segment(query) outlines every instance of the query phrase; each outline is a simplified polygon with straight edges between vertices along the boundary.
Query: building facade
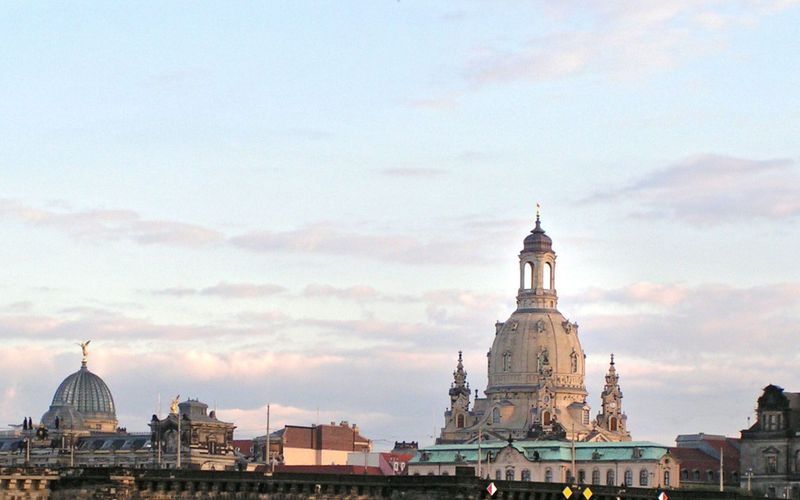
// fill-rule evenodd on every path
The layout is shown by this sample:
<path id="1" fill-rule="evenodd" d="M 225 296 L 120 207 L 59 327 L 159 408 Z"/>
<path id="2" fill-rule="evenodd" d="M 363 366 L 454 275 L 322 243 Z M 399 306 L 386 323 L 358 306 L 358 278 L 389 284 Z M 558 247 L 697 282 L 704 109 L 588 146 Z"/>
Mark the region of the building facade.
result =
<path id="1" fill-rule="evenodd" d="M 153 415 L 150 424 L 152 445 L 157 449 L 160 443 L 161 451 L 157 459 L 161 467 L 172 468 L 178 467 L 178 453 L 180 448 L 180 467 L 189 469 L 212 470 L 234 470 L 236 466 L 236 455 L 233 444 L 234 424 L 219 420 L 214 411 L 208 412 L 208 405 L 196 399 L 189 399 L 177 405 L 177 411 L 172 411 L 164 420 Z"/>
<path id="2" fill-rule="evenodd" d="M 741 431 L 741 461 L 740 476 L 743 488 L 751 490 L 763 495 L 800 499 L 800 393 L 787 392 L 775 385 L 767 385 L 757 401 L 757 420 L 749 429 Z"/>
<path id="3" fill-rule="evenodd" d="M 580 343 L 577 323 L 572 322 L 559 313 L 556 286 L 556 254 L 537 214 L 534 230 L 525 239 L 519 257 L 519 284 L 516 309 L 507 321 L 496 323 L 494 340 L 487 354 L 488 384 L 483 397 L 479 397 L 477 391 L 473 400 L 460 352 L 449 395 L 450 403 L 438 443 L 469 443 L 477 440 L 479 433 L 483 439 L 562 439 L 605 442 L 630 441 L 626 416 L 622 409 L 622 394 L 613 356 L 611 360 L 601 400 L 601 412 L 593 419 L 584 381 L 586 357 Z"/>
<path id="4" fill-rule="evenodd" d="M 456 475 L 456 467 L 467 466 L 480 470 L 480 476 L 487 479 L 500 480 L 567 483 L 596 485 L 675 488 L 680 486 L 679 466 L 670 454 L 667 447 L 649 442 L 573 442 L 535 440 L 531 441 L 493 442 L 479 444 L 440 444 L 422 449 L 409 463 L 409 475 Z"/>
<path id="5" fill-rule="evenodd" d="M 348 455 L 354 452 L 359 453 L 370 453 L 372 446 L 371 441 L 361 435 L 357 425 L 343 421 L 338 424 L 332 422 L 328 425 L 300 426 L 286 425 L 283 429 L 270 433 L 269 444 L 269 454 L 265 445 L 267 441 L 264 435 L 253 439 L 253 455 L 257 462 L 287 465 L 348 465 Z"/>

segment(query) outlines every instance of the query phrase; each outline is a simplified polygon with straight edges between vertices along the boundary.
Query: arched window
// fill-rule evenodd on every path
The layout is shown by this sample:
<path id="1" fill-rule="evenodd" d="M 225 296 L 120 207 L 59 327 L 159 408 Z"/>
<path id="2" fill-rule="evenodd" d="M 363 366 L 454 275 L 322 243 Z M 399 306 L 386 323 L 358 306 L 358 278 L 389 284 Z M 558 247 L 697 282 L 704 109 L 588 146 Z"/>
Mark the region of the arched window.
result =
<path id="1" fill-rule="evenodd" d="M 681 469 L 681 480 L 688 480 L 689 478 L 688 470 L 684 468 L 685 469 Z"/>
<path id="2" fill-rule="evenodd" d="M 500 480 L 502 480 L 502 471 L 498 469 L 495 472 L 495 479 L 499 481 Z"/>
<path id="3" fill-rule="evenodd" d="M 511 371 L 511 353 L 506 351 L 503 355 L 503 371 L 507 371 L 505 372 Z"/>
<path id="4" fill-rule="evenodd" d="M 497 424 L 499 424 L 501 419 L 500 418 L 500 412 L 498 408 L 493 408 L 492 413 L 492 423 Z"/>
<path id="5" fill-rule="evenodd" d="M 639 478 L 639 482 L 640 486 L 647 486 L 648 484 L 648 471 L 645 469 L 641 469 L 640 472 Z"/>
<path id="6" fill-rule="evenodd" d="M 515 471 L 513 467 L 511 467 L 506 469 L 505 478 L 508 481 L 514 481 L 515 477 Z"/>
<path id="7" fill-rule="evenodd" d="M 571 469 L 566 469 L 565 480 L 565 482 L 572 482 L 573 480 L 573 478 Z"/>
<path id="8" fill-rule="evenodd" d="M 714 480 L 714 471 L 712 470 L 707 470 L 707 479 L 709 482 L 713 482 Z"/>
<path id="9" fill-rule="evenodd" d="M 732 480 L 736 483 L 740 482 L 739 481 L 739 476 L 738 472 L 734 471 L 733 473 L 732 471 Z"/>
<path id="10" fill-rule="evenodd" d="M 577 373 L 578 371 L 578 357 L 577 353 L 573 350 L 570 356 L 570 360 L 571 372 L 573 373 Z"/>
<path id="11" fill-rule="evenodd" d="M 615 433 L 618 429 L 617 418 L 612 416 L 609 420 L 609 430 Z"/>
<path id="12" fill-rule="evenodd" d="M 585 470 L 581 469 L 579 469 L 578 474 L 578 482 L 581 484 L 585 484 L 586 480 L 586 475 Z"/>
<path id="13" fill-rule="evenodd" d="M 607 471 L 606 480 L 606 485 L 613 486 L 615 486 L 615 472 L 612 468 Z"/>
<path id="14" fill-rule="evenodd" d="M 671 478 L 669 469 L 664 471 L 663 483 L 665 487 L 670 487 L 670 480 Z"/>
<path id="15" fill-rule="evenodd" d="M 543 278 L 542 285 L 543 289 L 552 289 L 552 265 L 549 263 L 545 263 L 542 269 L 543 273 Z"/>
<path id="16" fill-rule="evenodd" d="M 627 486 L 632 486 L 633 484 L 633 477 L 632 470 L 630 469 L 626 469 L 624 473 L 624 484 Z"/>
<path id="17" fill-rule="evenodd" d="M 545 471 L 545 481 L 546 483 L 550 483 L 553 482 L 553 478 L 552 469 L 548 467 Z"/>
<path id="18" fill-rule="evenodd" d="M 597 469 L 593 469 L 592 474 L 592 479 L 591 483 L 594 485 L 599 485 L 600 483 L 600 471 Z"/>
<path id="19" fill-rule="evenodd" d="M 463 428 L 464 426 L 464 415 L 459 414 L 457 418 L 457 427 L 459 428 Z"/>
<path id="20" fill-rule="evenodd" d="M 700 481 L 700 471 L 696 469 L 694 470 L 693 471 L 693 481 Z"/>
<path id="21" fill-rule="evenodd" d="M 542 425 L 547 426 L 551 425 L 551 415 L 549 411 L 544 411 L 542 414 Z"/>
<path id="22" fill-rule="evenodd" d="M 526 289 L 531 289 L 535 288 L 534 277 L 535 273 L 534 272 L 534 264 L 531 262 L 529 262 L 524 264 L 523 288 Z"/>
<path id="23" fill-rule="evenodd" d="M 531 474 L 530 470 L 526 469 L 523 469 L 521 472 L 521 480 L 524 481 L 531 481 Z"/>

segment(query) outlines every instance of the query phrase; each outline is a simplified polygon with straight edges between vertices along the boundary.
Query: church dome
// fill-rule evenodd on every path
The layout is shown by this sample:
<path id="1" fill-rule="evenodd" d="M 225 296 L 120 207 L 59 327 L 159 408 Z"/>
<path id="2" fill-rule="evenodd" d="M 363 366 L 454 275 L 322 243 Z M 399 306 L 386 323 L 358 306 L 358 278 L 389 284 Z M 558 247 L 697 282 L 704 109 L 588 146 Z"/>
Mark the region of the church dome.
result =
<path id="1" fill-rule="evenodd" d="M 549 378 L 558 386 L 567 391 L 581 394 L 585 394 L 584 377 L 584 353 L 577 335 L 577 325 L 570 322 L 557 310 L 543 311 L 522 311 L 516 310 L 500 328 L 495 338 L 490 353 L 489 382 L 487 392 L 502 391 L 533 391 L 539 388 L 543 377 Z"/>
<path id="2" fill-rule="evenodd" d="M 552 239 L 544 233 L 546 232 L 541 227 L 539 216 L 537 216 L 535 227 L 531 232 L 524 240 L 524 245 L 523 252 L 548 252 L 552 251 Z"/>
<path id="3" fill-rule="evenodd" d="M 52 401 L 52 405 L 63 404 L 69 404 L 82 414 L 106 414 L 115 419 L 115 406 L 111 392 L 107 385 L 100 377 L 89 371 L 84 363 L 79 370 L 65 378 L 56 391 Z"/>
<path id="4" fill-rule="evenodd" d="M 80 369 L 65 378 L 55 392 L 50 408 L 42 418 L 42 422 L 49 428 L 55 427 L 55 419 L 59 416 L 59 427 L 70 426 L 76 429 L 82 427 L 91 431 L 112 432 L 116 429 L 117 423 L 114 400 L 110 390 L 104 381 L 100 377 L 88 370 L 85 360 Z"/>

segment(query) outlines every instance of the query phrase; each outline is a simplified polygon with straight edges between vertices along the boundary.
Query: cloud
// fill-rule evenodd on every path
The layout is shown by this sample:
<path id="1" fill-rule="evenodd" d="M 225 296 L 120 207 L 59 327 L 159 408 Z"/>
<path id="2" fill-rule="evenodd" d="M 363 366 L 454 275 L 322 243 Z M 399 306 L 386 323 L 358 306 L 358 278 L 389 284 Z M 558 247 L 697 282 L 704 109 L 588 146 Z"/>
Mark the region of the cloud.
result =
<path id="1" fill-rule="evenodd" d="M 421 177 L 433 177 L 442 175 L 446 173 L 446 170 L 434 168 L 419 168 L 408 167 L 404 168 L 388 168 L 378 171 L 383 175 L 393 177 L 404 177 L 408 178 Z"/>
<path id="2" fill-rule="evenodd" d="M 800 213 L 800 169 L 795 161 L 788 159 L 754 160 L 718 155 L 706 154 L 695 156 L 648 174 L 621 189 L 595 193 L 584 201 L 590 203 L 620 201 L 629 201 L 639 206 L 637 217 L 656 218 L 673 217 L 697 226 L 707 226 L 758 218 L 779 220 L 795 217 Z"/>
<path id="3" fill-rule="evenodd" d="M 144 219 L 138 213 L 128 210 L 105 210 L 59 211 L 40 209 L 25 206 L 10 200 L 0 200 L 0 217 L 16 220 L 35 227 L 51 227 L 64 231 L 72 237 L 89 240 L 117 240 L 128 239 L 144 245 L 155 244 L 190 247 L 203 246 L 223 241 L 223 235 L 219 232 L 202 226 L 173 221 Z"/>
<path id="4" fill-rule="evenodd" d="M 754 5 L 747 0 L 721 6 L 717 1 L 680 0 L 671 2 L 641 2 L 631 0 L 619 2 L 561 2 L 545 5 L 544 12 L 559 26 L 580 26 L 581 29 L 556 31 L 531 38 L 522 46 L 507 48 L 485 47 L 480 49 L 468 64 L 464 74 L 474 86 L 519 81 L 542 81 L 560 79 L 588 73 L 627 78 L 640 76 L 670 68 L 688 59 L 721 49 L 725 43 L 724 33 L 729 28 L 752 26 L 765 16 L 772 15 L 792 6 L 795 2 L 760 2 Z"/>
<path id="5" fill-rule="evenodd" d="M 233 283 L 228 283 L 222 282 L 213 286 L 200 289 L 181 287 L 174 287 L 156 290 L 152 293 L 159 295 L 168 295 L 177 297 L 202 295 L 203 296 L 215 296 L 225 298 L 247 299 L 252 298 L 258 298 L 278 294 L 287 291 L 285 287 L 279 285 L 273 284 Z"/>
<path id="6" fill-rule="evenodd" d="M 487 249 L 484 241 L 478 240 L 474 242 L 465 241 L 455 245 L 451 241 L 439 240 L 423 241 L 415 237 L 395 234 L 365 234 L 340 229 L 330 224 L 315 224 L 300 229 L 285 231 L 255 231 L 231 238 L 231 243 L 238 247 L 258 253 L 283 252 L 349 256 L 395 262 L 419 264 L 443 264 L 455 262 L 485 263 L 488 259 L 481 253 Z"/>

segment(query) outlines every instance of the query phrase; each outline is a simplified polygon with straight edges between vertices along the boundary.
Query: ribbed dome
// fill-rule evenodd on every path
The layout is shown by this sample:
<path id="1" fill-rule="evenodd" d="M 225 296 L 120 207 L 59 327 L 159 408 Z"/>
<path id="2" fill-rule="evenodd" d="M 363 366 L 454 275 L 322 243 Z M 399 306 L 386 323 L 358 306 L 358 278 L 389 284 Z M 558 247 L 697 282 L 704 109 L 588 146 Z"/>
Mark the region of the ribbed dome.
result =
<path id="1" fill-rule="evenodd" d="M 546 235 L 544 230 L 541 228 L 539 216 L 537 216 L 535 227 L 531 232 L 524 240 L 524 247 L 523 252 L 552 252 L 552 239 Z"/>
<path id="2" fill-rule="evenodd" d="M 84 363 L 78 371 L 65 378 L 56 391 L 51 405 L 70 405 L 83 415 L 106 416 L 116 420 L 114 401 L 110 390 L 103 380 L 98 376 L 89 371 Z"/>

